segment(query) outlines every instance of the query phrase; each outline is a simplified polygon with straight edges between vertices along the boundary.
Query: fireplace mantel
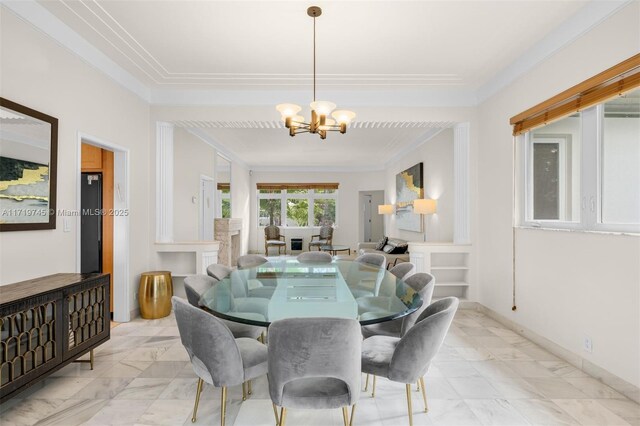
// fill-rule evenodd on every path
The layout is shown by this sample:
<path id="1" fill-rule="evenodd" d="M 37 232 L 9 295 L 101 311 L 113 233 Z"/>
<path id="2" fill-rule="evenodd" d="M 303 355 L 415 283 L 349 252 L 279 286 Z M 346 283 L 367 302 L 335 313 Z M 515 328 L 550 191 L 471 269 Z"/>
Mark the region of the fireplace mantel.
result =
<path id="1" fill-rule="evenodd" d="M 220 246 L 218 263 L 226 265 L 230 267 L 235 267 L 240 253 L 241 238 L 240 237 L 242 229 L 242 219 L 236 218 L 227 218 L 225 219 L 215 219 L 214 224 L 214 236 L 215 240 L 220 242 Z"/>

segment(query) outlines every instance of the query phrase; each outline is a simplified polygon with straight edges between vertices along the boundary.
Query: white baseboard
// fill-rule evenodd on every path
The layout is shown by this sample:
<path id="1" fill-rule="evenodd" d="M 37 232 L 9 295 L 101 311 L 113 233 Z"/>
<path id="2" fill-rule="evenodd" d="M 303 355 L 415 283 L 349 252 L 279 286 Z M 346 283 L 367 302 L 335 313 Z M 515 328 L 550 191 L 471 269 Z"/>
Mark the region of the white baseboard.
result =
<path id="1" fill-rule="evenodd" d="M 471 302 L 466 303 L 475 303 L 476 309 L 486 315 L 518 334 L 530 340 L 559 358 L 563 360 L 589 375 L 599 380 L 637 403 L 640 403 L 640 388 L 611 373 L 576 354 L 523 326 L 509 319 L 479 303 Z"/>

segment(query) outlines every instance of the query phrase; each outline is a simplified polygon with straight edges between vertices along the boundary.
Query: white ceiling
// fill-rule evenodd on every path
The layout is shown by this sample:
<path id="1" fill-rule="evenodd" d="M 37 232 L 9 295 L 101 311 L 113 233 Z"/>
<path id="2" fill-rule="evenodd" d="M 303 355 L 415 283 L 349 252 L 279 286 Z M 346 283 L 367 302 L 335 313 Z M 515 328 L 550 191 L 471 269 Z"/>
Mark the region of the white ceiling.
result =
<path id="1" fill-rule="evenodd" d="M 358 113 L 370 106 L 391 115 L 393 108 L 421 106 L 470 106 L 487 97 L 621 7 L 625 0 L 605 0 L 417 1 L 224 1 L 208 0 L 190 1 L 44 0 L 15 2 L 8 0 L 6 6 L 154 105 L 269 106 L 263 122 L 233 121 L 177 122 L 252 167 L 293 168 L 379 169 L 442 129 L 456 123 L 434 121 L 434 117 L 419 117 L 417 122 L 357 121 L 346 135 L 332 134 L 324 141 L 313 135 L 288 136 L 272 106 L 280 102 L 295 102 L 306 105 L 311 99 L 312 43 L 312 20 L 305 12 L 312 3 L 321 6 L 324 14 L 317 19 L 319 99 L 326 98 Z M 361 113 L 359 120 L 370 120 L 368 114 Z M 204 120 L 220 120 L 214 114 Z"/>
<path id="2" fill-rule="evenodd" d="M 180 1 L 44 0 L 39 3 L 113 60 L 151 88 L 212 89 L 265 88 L 288 89 L 310 88 L 312 65 L 312 19 L 305 14 L 307 7 L 315 3 L 323 8 L 323 15 L 317 19 L 319 85 L 333 89 L 383 88 L 387 89 L 434 88 L 477 89 L 585 5 L 587 1 L 319 1 Z"/>

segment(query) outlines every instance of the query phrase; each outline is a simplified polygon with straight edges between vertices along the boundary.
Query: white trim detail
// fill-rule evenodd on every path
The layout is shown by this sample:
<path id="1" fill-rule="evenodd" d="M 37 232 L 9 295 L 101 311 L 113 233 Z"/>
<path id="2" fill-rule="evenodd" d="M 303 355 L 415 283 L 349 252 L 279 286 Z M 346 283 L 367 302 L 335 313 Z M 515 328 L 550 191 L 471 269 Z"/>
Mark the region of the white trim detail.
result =
<path id="1" fill-rule="evenodd" d="M 470 188 L 469 177 L 470 157 L 469 123 L 459 123 L 454 128 L 454 239 L 454 244 L 466 244 L 470 243 Z"/>
<path id="2" fill-rule="evenodd" d="M 128 90 L 147 102 L 150 102 L 150 90 L 147 86 L 86 40 L 36 1 L 32 0 L 20 1 L 8 1 L 2 0 L 1 4 L 25 21 L 31 24 L 69 50 Z"/>
<path id="3" fill-rule="evenodd" d="M 173 241 L 173 171 L 174 151 L 173 147 L 174 141 L 174 127 L 171 123 L 157 122 L 156 127 L 156 236 L 156 242 L 164 243 Z"/>
<path id="4" fill-rule="evenodd" d="M 573 16 L 568 19 L 525 52 L 517 59 L 497 74 L 476 91 L 478 105 L 492 96 L 559 50 L 572 42 L 634 0 L 609 0 L 607 1 L 590 1 Z"/>
<path id="5" fill-rule="evenodd" d="M 113 309 L 115 322 L 129 322 L 131 317 L 131 282 L 129 273 L 130 261 L 130 220 L 128 215 L 114 215 L 113 232 L 113 294 L 114 304 Z M 130 154 L 127 148 L 78 132 L 77 136 L 76 195 L 76 201 L 77 211 L 81 211 L 81 174 L 82 170 L 81 151 L 83 142 L 114 152 L 114 211 L 128 211 L 130 204 Z M 76 271 L 81 272 L 81 221 L 79 216 L 76 220 Z"/>

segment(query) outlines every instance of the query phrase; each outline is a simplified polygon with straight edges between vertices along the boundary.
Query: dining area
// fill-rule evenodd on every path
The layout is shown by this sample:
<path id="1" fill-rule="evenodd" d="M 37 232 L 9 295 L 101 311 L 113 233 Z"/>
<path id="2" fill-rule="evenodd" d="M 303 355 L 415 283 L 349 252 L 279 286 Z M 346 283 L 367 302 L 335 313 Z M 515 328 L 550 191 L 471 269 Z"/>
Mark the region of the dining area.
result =
<path id="1" fill-rule="evenodd" d="M 428 412 L 428 385 L 423 379 L 443 343 L 458 307 L 458 298 L 448 297 L 432 302 L 435 279 L 431 274 L 415 272 L 415 266 L 407 261 L 387 270 L 385 257 L 376 253 L 362 255 L 352 260 L 338 259 L 323 251 L 313 251 L 290 257 L 265 258 L 259 255 L 240 256 L 237 269 L 217 264 L 209 265 L 206 275 L 193 275 L 185 278 L 184 284 L 187 300 L 173 296 L 172 303 L 181 341 L 198 378 L 193 384 L 195 392 L 191 421 L 197 424 L 199 406 L 214 404 L 219 407 L 221 425 L 225 425 L 229 391 L 241 387 L 243 401 L 250 400 L 256 384 L 266 381 L 272 414 L 275 425 L 296 424 L 287 422 L 288 413 L 310 410 L 324 410 L 339 414 L 345 426 L 357 425 L 359 412 L 358 401 L 375 397 L 378 378 L 405 385 L 407 423 L 412 426 L 414 412 Z M 220 389 L 219 401 L 202 398 L 203 388 Z"/>

